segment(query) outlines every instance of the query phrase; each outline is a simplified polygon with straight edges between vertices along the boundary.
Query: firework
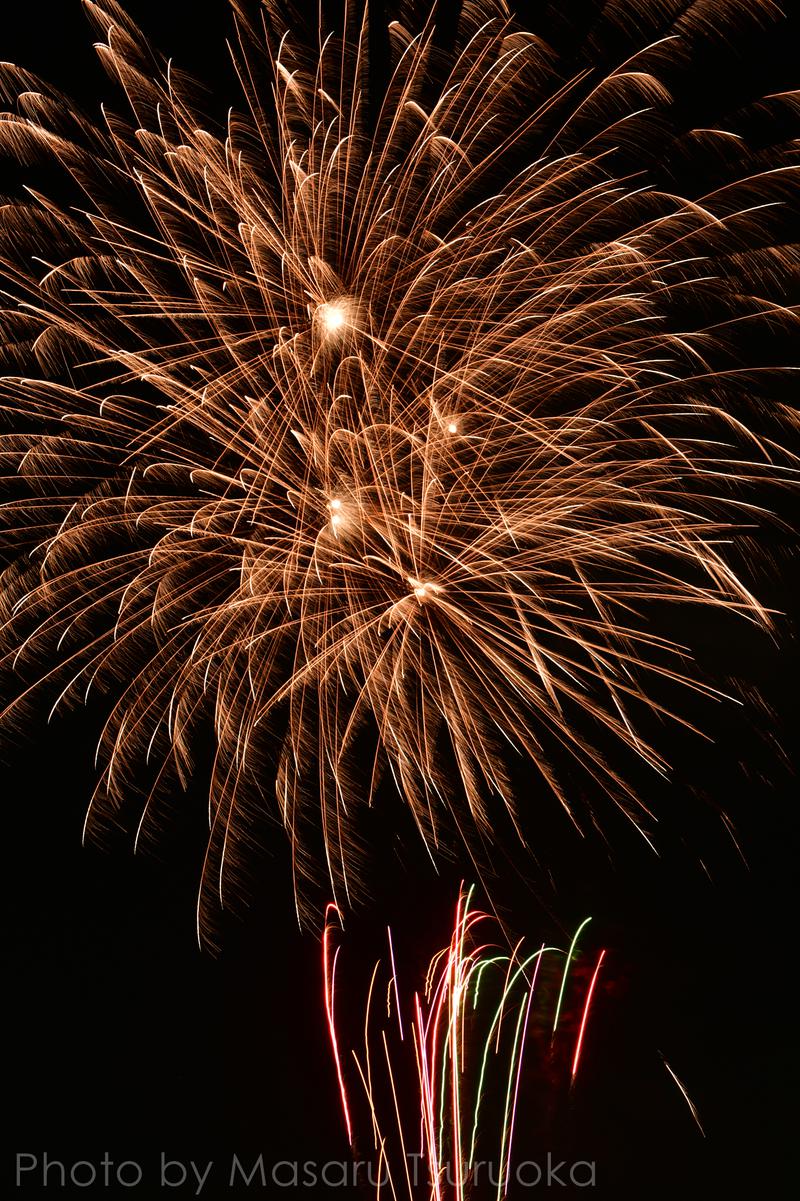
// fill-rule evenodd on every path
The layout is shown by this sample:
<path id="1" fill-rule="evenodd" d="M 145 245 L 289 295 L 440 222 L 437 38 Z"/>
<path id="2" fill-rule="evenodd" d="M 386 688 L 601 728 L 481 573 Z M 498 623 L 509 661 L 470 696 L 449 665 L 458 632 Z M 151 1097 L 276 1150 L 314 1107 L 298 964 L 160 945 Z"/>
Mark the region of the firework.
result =
<path id="1" fill-rule="evenodd" d="M 404 14 L 388 25 L 383 77 L 370 58 L 374 33 L 354 7 L 339 24 L 310 31 L 269 2 L 255 14 L 234 2 L 243 103 L 221 130 L 200 117 L 187 80 L 155 56 L 118 3 L 86 1 L 104 64 L 125 95 L 128 113 L 90 121 L 25 70 L 2 66 L 0 145 L 23 165 L 57 167 L 62 183 L 34 188 L 2 209 L 4 458 L 11 494 L 4 511 L 5 541 L 16 555 L 3 578 L 5 665 L 20 676 L 6 718 L 22 722 L 28 700 L 46 695 L 46 713 L 99 692 L 108 707 L 87 831 L 133 820 L 138 843 L 160 829 L 167 801 L 192 775 L 198 750 L 210 744 L 209 836 L 198 921 L 203 930 L 237 884 L 253 838 L 252 816 L 273 796 L 291 842 L 300 909 L 307 881 L 322 863 L 342 904 L 359 888 L 363 810 L 391 776 L 432 854 L 449 826 L 491 840 L 496 799 L 522 827 L 508 763 L 523 756 L 576 824 L 602 821 L 602 813 L 575 811 L 559 767 L 566 753 L 588 778 L 596 807 L 607 795 L 649 840 L 651 815 L 628 781 L 627 754 L 665 772 L 668 762 L 641 727 L 681 711 L 661 697 L 683 686 L 716 696 L 663 624 L 664 604 L 715 607 L 766 625 L 770 617 L 732 566 L 725 547 L 763 511 L 744 486 L 780 478 L 785 466 L 770 421 L 781 417 L 771 366 L 741 360 L 742 330 L 784 330 L 792 319 L 785 284 L 796 262 L 776 215 L 790 190 L 789 147 L 778 137 L 752 150 L 734 128 L 671 130 L 671 92 L 695 46 L 757 28 L 778 15 L 769 0 L 712 12 L 712 5 L 608 4 L 607 22 L 640 30 L 641 45 L 601 69 L 589 43 L 571 60 L 513 22 L 500 0 L 463 7 L 455 31 Z M 706 195 L 683 195 L 668 183 L 669 164 L 698 157 L 720 169 Z M 754 107 L 779 130 L 791 97 L 775 94 Z"/>
<path id="2" fill-rule="evenodd" d="M 537 1051 L 574 1085 L 593 998 L 605 952 L 601 951 L 588 987 L 582 985 L 581 1015 L 576 1032 L 569 1034 L 569 1061 L 560 1056 L 565 1030 L 561 1011 L 567 991 L 576 991 L 570 970 L 576 957 L 579 937 L 589 919 L 582 923 L 567 952 L 543 945 L 530 954 L 520 940 L 511 950 L 490 940 L 496 924 L 487 914 L 471 908 L 472 889 L 459 897 L 450 944 L 432 958 L 423 989 L 407 1001 L 400 987 L 390 931 L 388 965 L 376 964 L 369 984 L 362 1049 L 352 1052 L 351 1073 L 344 1071 L 334 1004 L 338 948 L 332 960 L 330 950 L 340 928 L 335 907 L 329 905 L 323 942 L 326 1011 L 349 1143 L 354 1144 L 352 1109 L 347 1077 L 354 1077 L 368 1107 L 377 1162 L 377 1192 L 399 1196 L 461 1199 L 489 1181 L 498 1200 L 506 1194 L 512 1171 L 515 1132 L 523 1078 L 530 1074 L 532 1053 Z M 414 1113 L 403 1109 L 413 1092 L 419 1109 Z M 549 1010 L 557 988 L 558 1001 L 551 1018 Z M 542 1042 L 535 1047 L 536 1027 Z"/>

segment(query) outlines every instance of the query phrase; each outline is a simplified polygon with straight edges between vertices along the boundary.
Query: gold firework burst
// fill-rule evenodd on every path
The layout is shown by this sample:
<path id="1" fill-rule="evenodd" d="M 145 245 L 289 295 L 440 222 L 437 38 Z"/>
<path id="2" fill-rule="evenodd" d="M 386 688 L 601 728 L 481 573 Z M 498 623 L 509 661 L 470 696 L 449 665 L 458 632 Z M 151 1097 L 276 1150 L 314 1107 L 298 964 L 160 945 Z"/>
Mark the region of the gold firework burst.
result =
<path id="1" fill-rule="evenodd" d="M 244 106 L 221 131 L 200 120 L 188 82 L 158 59 L 115 0 L 85 3 L 104 40 L 98 52 L 126 96 L 130 114 L 89 121 L 20 69 L 3 67 L 0 144 L 22 163 L 58 164 L 62 182 L 4 206 L 0 255 L 5 282 L 3 410 L 10 425 L 2 448 L 13 493 L 4 510 L 8 541 L 21 551 L 4 576 L 6 662 L 31 676 L 8 712 L 48 684 L 56 707 L 101 688 L 110 697 L 90 826 L 143 796 L 137 838 L 159 824 L 161 797 L 192 772 L 193 749 L 210 727 L 215 745 L 201 923 L 247 853 L 249 808 L 272 790 L 292 841 L 300 898 L 320 826 L 335 893 L 347 899 L 358 877 L 360 815 L 388 768 L 432 851 L 443 815 L 491 836 L 488 797 L 499 796 L 517 820 L 508 757 L 522 753 L 577 823 L 554 761 L 564 748 L 638 826 L 648 813 L 612 756 L 598 751 L 611 740 L 663 771 L 664 755 L 639 732 L 638 712 L 666 710 L 653 681 L 709 690 L 657 619 L 664 602 L 715 606 L 767 624 L 768 615 L 726 558 L 726 544 L 760 512 L 741 486 L 782 473 L 776 440 L 753 417 L 773 375 L 730 357 L 741 328 L 790 322 L 785 285 L 798 261 L 768 217 L 792 186 L 787 144 L 751 151 L 733 130 L 698 128 L 667 136 L 668 76 L 708 31 L 712 5 L 607 4 L 609 22 L 635 7 L 642 48 L 609 67 L 566 69 L 555 49 L 515 24 L 500 1 L 463 7 L 452 47 L 444 48 L 436 24 L 390 23 L 383 84 L 370 75 L 371 30 L 356 13 L 310 37 L 269 2 L 255 16 L 234 2 Z M 655 185 L 639 163 L 655 162 L 666 146 L 724 163 L 723 182 L 699 198 Z M 719 37 L 748 15 L 734 3 L 735 15 L 716 14 Z M 759 101 L 768 117 L 790 110 L 791 96 Z M 753 20 L 775 16 L 764 1 Z"/>

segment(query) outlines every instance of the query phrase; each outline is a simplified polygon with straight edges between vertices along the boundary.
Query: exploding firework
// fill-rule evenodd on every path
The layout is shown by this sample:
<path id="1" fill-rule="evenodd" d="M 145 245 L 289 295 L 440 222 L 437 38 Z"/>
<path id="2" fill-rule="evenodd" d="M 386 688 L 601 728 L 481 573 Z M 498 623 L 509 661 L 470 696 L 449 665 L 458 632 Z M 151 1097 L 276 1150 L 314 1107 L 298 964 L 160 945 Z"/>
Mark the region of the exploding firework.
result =
<path id="1" fill-rule="evenodd" d="M 658 689 L 713 692 L 662 620 L 666 605 L 715 607 L 767 625 L 769 616 L 726 557 L 726 547 L 762 510 L 744 486 L 782 477 L 772 365 L 744 360 L 747 330 L 783 331 L 794 317 L 785 289 L 795 261 L 779 216 L 792 180 L 783 129 L 792 98 L 782 94 L 756 101 L 727 128 L 675 128 L 671 94 L 693 53 L 777 18 L 770 0 L 724 7 L 608 0 L 606 29 L 635 28 L 639 45 L 616 55 L 578 37 L 569 55 L 517 26 L 500 1 L 463 5 L 457 20 L 417 22 L 410 9 L 377 33 L 356 10 L 312 32 L 268 2 L 255 13 L 234 2 L 243 104 L 220 130 L 199 116 L 188 81 L 157 58 L 115 0 L 86 1 L 104 65 L 125 94 L 129 115 L 87 119 L 25 70 L 2 66 L 0 145 L 26 168 L 44 163 L 46 183 L 2 208 L 4 462 L 11 492 L 2 520 L 14 557 L 3 578 L 3 661 L 23 680 L 6 715 L 19 721 L 32 697 L 47 695 L 46 712 L 100 693 L 108 706 L 87 830 L 128 821 L 133 797 L 137 843 L 161 827 L 166 801 L 192 774 L 198 749 L 211 745 L 208 848 L 198 917 L 203 930 L 237 883 L 252 840 L 252 816 L 274 798 L 291 841 L 300 909 L 307 881 L 323 865 L 342 904 L 359 885 L 363 810 L 390 776 L 432 854 L 449 826 L 491 839 L 497 800 L 521 826 L 509 763 L 521 755 L 578 826 L 603 815 L 576 810 L 559 766 L 567 756 L 589 780 L 596 807 L 608 796 L 649 840 L 650 814 L 628 781 L 628 755 L 664 771 L 668 762 L 642 726 L 681 712 Z M 670 170 L 701 155 L 712 183 L 701 197 L 668 186 Z M 762 137 L 748 145 L 755 113 Z"/>
<path id="2" fill-rule="evenodd" d="M 369 985 L 363 1031 L 363 1046 L 346 1066 L 336 1014 L 336 980 L 340 946 L 332 950 L 340 928 L 335 906 L 329 906 L 323 942 L 325 1005 L 348 1139 L 354 1145 L 354 1108 L 347 1079 L 354 1076 L 371 1118 L 377 1194 L 459 1200 L 488 1185 L 498 1200 L 506 1195 L 511 1177 L 517 1112 L 534 1053 L 542 1054 L 573 1087 L 579 1067 L 590 1013 L 606 951 L 601 951 L 587 982 L 578 987 L 578 1016 L 564 1045 L 564 1014 L 575 990 L 571 972 L 581 934 L 590 919 L 581 924 L 566 951 L 543 945 L 530 954 L 521 940 L 510 950 L 490 941 L 496 923 L 486 914 L 471 908 L 472 889 L 459 897 L 450 944 L 432 958 L 423 990 L 407 998 L 399 982 L 390 929 L 386 964 L 376 963 Z M 404 1109 L 412 1093 L 418 1106 L 413 1114 Z"/>

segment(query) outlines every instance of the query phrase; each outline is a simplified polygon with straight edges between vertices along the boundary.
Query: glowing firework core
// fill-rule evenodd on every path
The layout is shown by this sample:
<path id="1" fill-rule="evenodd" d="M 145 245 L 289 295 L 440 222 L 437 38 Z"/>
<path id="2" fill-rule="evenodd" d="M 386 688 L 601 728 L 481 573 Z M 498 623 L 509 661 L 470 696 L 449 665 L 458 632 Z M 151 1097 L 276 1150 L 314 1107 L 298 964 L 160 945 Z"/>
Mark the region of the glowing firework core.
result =
<path id="1" fill-rule="evenodd" d="M 342 332 L 349 324 L 347 308 L 342 302 L 320 304 L 317 310 L 317 316 L 325 336 L 333 337 Z"/>
<path id="2" fill-rule="evenodd" d="M 432 598 L 433 596 L 442 592 L 442 588 L 438 585 L 429 581 L 421 581 L 412 577 L 408 577 L 408 582 L 412 587 L 414 595 L 421 603 Z"/>
<path id="3" fill-rule="evenodd" d="M 334 498 L 329 503 L 328 507 L 331 514 L 330 523 L 334 531 L 341 527 L 345 519 L 342 502 L 340 498 Z"/>

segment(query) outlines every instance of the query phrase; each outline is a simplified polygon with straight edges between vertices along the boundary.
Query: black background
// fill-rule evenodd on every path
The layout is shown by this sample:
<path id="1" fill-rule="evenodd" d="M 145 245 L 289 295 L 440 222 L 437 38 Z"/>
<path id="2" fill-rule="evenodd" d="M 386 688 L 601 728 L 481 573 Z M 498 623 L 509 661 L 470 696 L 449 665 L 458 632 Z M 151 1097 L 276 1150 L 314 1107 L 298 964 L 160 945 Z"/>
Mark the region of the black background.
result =
<path id="1" fill-rule="evenodd" d="M 17 1151 L 98 1162 L 104 1152 L 141 1162 L 151 1179 L 160 1154 L 230 1164 L 231 1155 L 263 1152 L 265 1160 L 347 1158 L 324 1024 L 318 939 L 296 928 L 285 846 L 278 830 L 269 842 L 252 907 L 224 929 L 220 955 L 199 952 L 194 934 L 194 905 L 203 800 L 201 784 L 181 802 L 179 818 L 155 857 L 134 859 L 126 845 L 104 852 L 79 844 L 98 716 L 89 711 L 29 729 L 3 754 L 6 873 L 11 885 L 6 1032 L 9 1174 Z M 715 742 L 676 740 L 670 786 L 653 783 L 672 814 L 661 859 L 621 834 L 612 853 L 570 843 L 557 828 L 544 830 L 540 856 L 552 867 L 552 881 L 533 869 L 529 888 L 509 868 L 497 886 L 517 928 L 531 937 L 564 939 L 586 912 L 594 916 L 589 946 L 609 946 L 608 968 L 598 1000 L 581 1088 L 562 1121 L 559 1145 L 597 1163 L 598 1193 L 619 1198 L 723 1197 L 746 1185 L 753 1195 L 777 1195 L 795 1179 L 792 1109 L 797 1077 L 791 1056 L 796 1015 L 797 939 L 791 914 L 797 845 L 793 810 L 796 731 L 798 576 L 790 536 L 775 531 L 762 535 L 767 562 L 757 575 L 761 597 L 781 612 L 777 641 L 726 621 L 697 618 L 694 634 L 704 666 L 735 671 L 747 690 L 764 694 L 773 712 L 718 706 L 707 721 Z M 352 922 L 348 944 L 356 958 L 369 959 L 385 920 L 396 922 L 410 970 L 441 944 L 462 867 L 454 861 L 438 876 L 414 849 L 383 853 L 375 917 L 366 911 Z M 77 0 L 42 0 L 3 8 L 0 57 L 30 67 L 92 108 L 114 93 L 93 57 L 90 32 Z M 224 0 L 129 0 L 127 7 L 167 54 L 211 84 L 212 107 L 236 95 L 224 45 L 229 26 Z M 737 86 L 747 89 L 747 76 L 784 81 L 786 41 L 778 38 L 737 64 Z M 749 863 L 745 866 L 700 794 L 734 816 Z M 703 1140 L 658 1053 L 673 1064 L 699 1108 L 707 1136 Z M 127 1195 L 120 1189 L 39 1190 L 31 1172 L 19 1196 Z M 707 74 L 697 88 L 701 98 L 730 83 L 730 65 L 723 80 Z M 204 1198 L 239 1195 L 221 1186 L 222 1168 Z M 379 844 L 392 841 L 378 817 L 373 835 Z M 784 499 L 783 515 L 796 522 L 796 507 Z M 146 1182 L 128 1195 L 156 1195 Z"/>

